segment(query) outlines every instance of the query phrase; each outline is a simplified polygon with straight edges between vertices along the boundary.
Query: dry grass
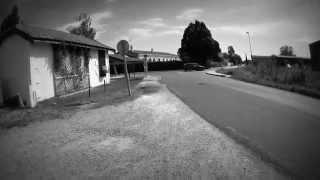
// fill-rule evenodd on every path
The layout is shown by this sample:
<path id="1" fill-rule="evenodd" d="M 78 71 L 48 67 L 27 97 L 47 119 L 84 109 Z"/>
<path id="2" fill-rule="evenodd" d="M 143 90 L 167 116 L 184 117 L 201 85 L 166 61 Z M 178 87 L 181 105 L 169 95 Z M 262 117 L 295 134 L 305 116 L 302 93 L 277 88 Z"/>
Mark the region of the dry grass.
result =
<path id="1" fill-rule="evenodd" d="M 217 72 L 232 75 L 233 78 L 236 79 L 248 82 L 260 84 L 282 89 L 295 92 L 314 97 L 320 98 L 320 72 L 312 71 L 311 67 L 294 65 L 290 67 L 283 66 L 279 66 L 269 61 L 261 62 L 255 64 L 251 64 L 241 67 L 234 69 L 222 69 Z"/>

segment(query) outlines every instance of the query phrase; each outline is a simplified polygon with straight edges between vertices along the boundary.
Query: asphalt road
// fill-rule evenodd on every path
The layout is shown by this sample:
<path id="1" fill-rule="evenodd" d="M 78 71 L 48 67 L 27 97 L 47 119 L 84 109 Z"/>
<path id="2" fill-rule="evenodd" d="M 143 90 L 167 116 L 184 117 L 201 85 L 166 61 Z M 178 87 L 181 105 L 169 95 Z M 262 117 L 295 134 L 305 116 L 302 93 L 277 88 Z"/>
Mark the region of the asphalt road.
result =
<path id="1" fill-rule="evenodd" d="M 170 72 L 160 72 L 164 83 L 189 106 L 209 122 L 226 131 L 231 135 L 247 145 L 261 155 L 264 159 L 269 160 L 284 170 L 288 170 L 299 176 L 316 179 L 320 178 L 320 100 L 285 91 L 253 84 L 243 82 L 227 78 L 212 76 L 208 75 L 203 72 L 184 72 L 172 71 Z"/>

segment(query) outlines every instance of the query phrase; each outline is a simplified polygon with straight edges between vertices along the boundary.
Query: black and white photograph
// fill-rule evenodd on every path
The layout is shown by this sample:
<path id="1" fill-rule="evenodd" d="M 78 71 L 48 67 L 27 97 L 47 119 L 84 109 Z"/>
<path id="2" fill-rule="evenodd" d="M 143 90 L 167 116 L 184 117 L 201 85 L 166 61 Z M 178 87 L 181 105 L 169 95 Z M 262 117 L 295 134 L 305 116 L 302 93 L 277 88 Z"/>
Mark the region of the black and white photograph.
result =
<path id="1" fill-rule="evenodd" d="M 320 0 L 0 0 L 0 180 L 191 180 L 320 180 Z"/>

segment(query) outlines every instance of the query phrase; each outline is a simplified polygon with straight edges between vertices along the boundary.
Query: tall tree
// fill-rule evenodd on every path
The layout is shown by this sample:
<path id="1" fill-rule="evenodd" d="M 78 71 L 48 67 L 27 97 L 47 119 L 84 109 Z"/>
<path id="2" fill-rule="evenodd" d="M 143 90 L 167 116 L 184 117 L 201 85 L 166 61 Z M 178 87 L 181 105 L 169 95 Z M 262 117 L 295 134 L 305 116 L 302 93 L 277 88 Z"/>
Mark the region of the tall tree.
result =
<path id="1" fill-rule="evenodd" d="M 235 50 L 234 50 L 233 46 L 228 46 L 227 50 L 228 48 L 228 55 L 231 56 L 235 54 Z"/>
<path id="2" fill-rule="evenodd" d="M 92 22 L 92 21 L 91 17 L 86 14 L 87 13 L 83 13 L 78 16 L 77 20 L 80 24 L 79 26 L 75 27 L 71 27 L 71 29 L 69 29 L 69 32 L 73 34 L 80 35 L 91 39 L 95 39 L 94 38 L 96 34 L 96 30 L 92 27 L 91 28 Z"/>
<path id="3" fill-rule="evenodd" d="M 227 51 L 228 49 L 228 58 L 230 62 L 236 65 L 239 64 L 241 64 L 242 60 L 241 56 L 235 53 L 235 51 L 233 47 L 234 46 L 228 46 Z"/>
<path id="4" fill-rule="evenodd" d="M 293 47 L 291 46 L 285 45 L 281 47 L 280 50 L 280 55 L 287 56 L 295 56 L 295 55 L 293 51 Z"/>
<path id="5" fill-rule="evenodd" d="M 186 29 L 185 29 L 183 37 L 181 41 L 181 48 L 179 48 L 178 53 L 181 59 L 185 62 L 198 62 L 199 64 L 206 65 L 207 61 L 210 60 L 220 60 L 219 56 L 218 58 L 218 53 L 222 51 L 221 50 L 217 41 L 213 39 L 210 31 L 203 22 L 197 21 L 197 19 L 194 23 L 190 23 Z"/>
<path id="6" fill-rule="evenodd" d="M 20 18 L 18 13 L 18 9 L 17 5 L 14 5 L 10 13 L 3 21 L 1 25 L 1 32 L 7 31 L 9 29 L 20 23 Z"/>

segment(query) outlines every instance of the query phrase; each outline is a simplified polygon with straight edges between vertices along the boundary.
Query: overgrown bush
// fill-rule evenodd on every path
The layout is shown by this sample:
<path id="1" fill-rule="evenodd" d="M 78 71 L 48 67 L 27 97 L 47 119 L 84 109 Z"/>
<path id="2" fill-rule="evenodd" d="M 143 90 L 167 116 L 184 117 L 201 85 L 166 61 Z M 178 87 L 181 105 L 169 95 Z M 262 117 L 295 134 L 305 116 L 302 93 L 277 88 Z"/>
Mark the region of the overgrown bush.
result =
<path id="1" fill-rule="evenodd" d="M 260 84 L 278 88 L 291 91 L 300 93 L 306 95 L 320 98 L 320 71 L 312 71 L 312 67 L 305 65 L 301 66 L 297 65 L 289 66 L 284 66 L 278 65 L 274 62 L 268 61 L 262 62 L 252 62 L 246 66 L 233 69 L 224 69 L 218 70 L 219 73 L 230 74 L 232 73 L 232 77 L 236 79 L 242 80 L 248 82 Z"/>
<path id="2" fill-rule="evenodd" d="M 307 80 L 313 79 L 309 77 L 312 74 L 311 69 L 309 66 L 301 66 L 297 65 L 289 66 L 280 66 L 275 63 L 277 62 L 271 61 L 262 61 L 254 64 L 253 63 L 246 66 L 245 69 L 253 74 L 254 74 L 259 78 L 263 79 L 277 82 L 287 84 L 304 84 L 308 82 Z"/>

